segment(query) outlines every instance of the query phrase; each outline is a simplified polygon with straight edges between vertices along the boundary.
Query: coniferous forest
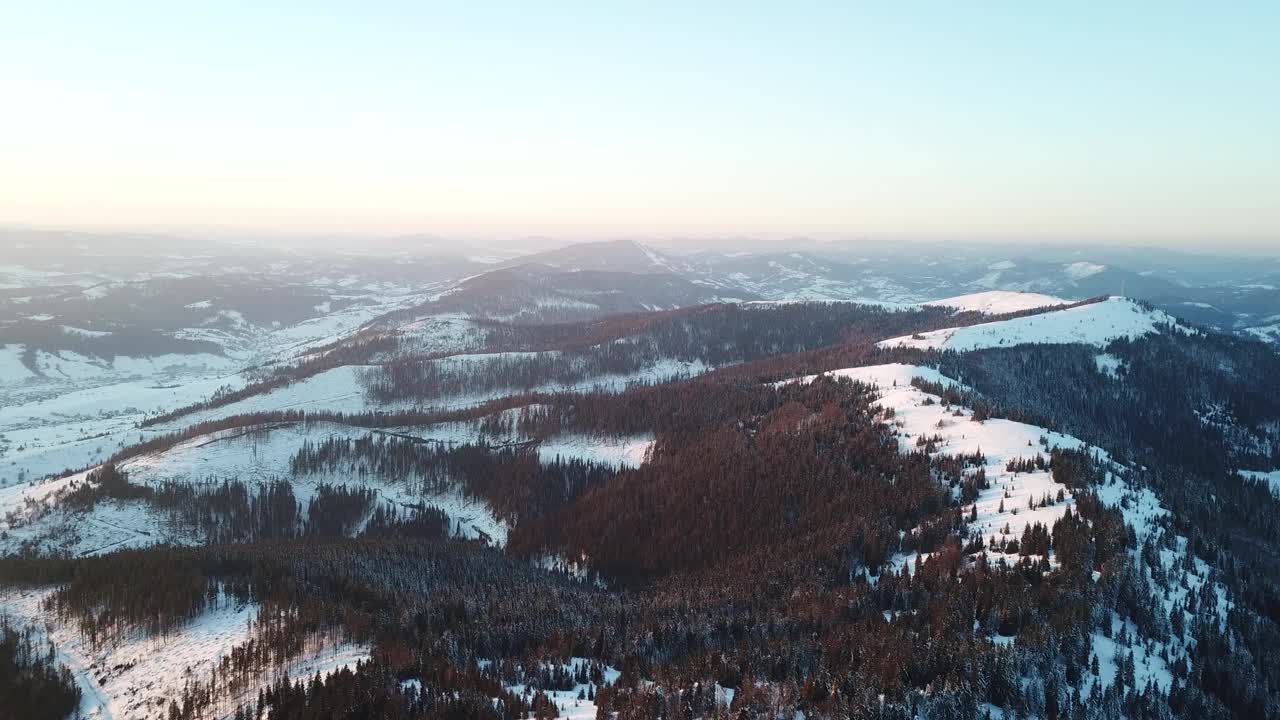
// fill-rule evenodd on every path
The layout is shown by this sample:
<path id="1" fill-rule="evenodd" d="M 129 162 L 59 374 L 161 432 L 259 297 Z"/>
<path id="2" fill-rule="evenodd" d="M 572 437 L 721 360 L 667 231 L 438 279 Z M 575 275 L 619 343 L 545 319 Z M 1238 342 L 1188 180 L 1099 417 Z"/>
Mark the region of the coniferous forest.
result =
<path id="1" fill-rule="evenodd" d="M 233 414 L 153 436 L 93 470 L 59 497 L 76 514 L 123 506 L 147 508 L 167 528 L 202 541 L 128 548 L 80 558 L 29 550 L 0 559 L 0 579 L 9 590 L 44 590 L 42 610 L 99 650 L 135 638 L 175 638 L 208 614 L 254 606 L 249 638 L 189 678 L 159 712 L 164 718 L 542 718 L 590 705 L 600 718 L 1263 718 L 1280 716 L 1280 590 L 1277 585 L 1280 503 L 1267 489 L 1233 471 L 1276 463 L 1280 364 L 1266 347 L 1211 334 L 1163 334 L 1096 347 L 1034 344 L 961 353 L 876 348 L 875 339 L 956 321 L 956 317 L 852 311 L 809 323 L 811 305 L 740 316 L 722 309 L 617 322 L 632 334 L 594 343 L 614 330 L 551 326 L 494 330 L 511 347 L 563 344 L 563 352 L 448 367 L 410 356 L 371 367 L 365 389 L 381 402 L 501 389 L 505 396 L 468 406 L 354 413 L 296 410 Z M 142 481 L 136 464 L 203 440 L 283 431 L 310 433 L 288 455 L 280 476 Z M 5 625 L 0 640 L 0 704 L 15 717 L 70 717 L 82 690 L 37 635 Z M 721 371 L 607 389 L 536 391 L 544 382 L 627 372 L 657 357 L 700 361 Z M 539 443 L 560 438 L 652 438 L 641 462 L 540 454 Z M 960 384 L 917 379 L 887 388 L 833 375 L 786 382 L 805 373 L 896 362 L 936 368 Z M 955 438 L 1012 421 L 1040 426 L 1040 434 L 997 463 L 980 448 L 953 452 Z M 328 673 L 280 673 L 320 648 L 367 648 L 367 654 Z M 470 532 L 444 496 L 487 510 L 507 529 L 503 538 Z M 413 427 L 474 427 L 466 441 L 423 440 Z M 910 436 L 909 413 L 941 412 L 936 426 Z M 919 392 L 918 406 L 892 406 L 885 391 Z M 1103 372 L 1094 358 L 1102 351 L 1119 359 L 1119 373 Z M 1055 445 L 1052 432 L 1077 436 L 1089 446 Z M 1033 480 L 1046 490 L 1014 496 Z M 1225 364 L 1236 370 L 1227 378 L 1208 371 Z"/>

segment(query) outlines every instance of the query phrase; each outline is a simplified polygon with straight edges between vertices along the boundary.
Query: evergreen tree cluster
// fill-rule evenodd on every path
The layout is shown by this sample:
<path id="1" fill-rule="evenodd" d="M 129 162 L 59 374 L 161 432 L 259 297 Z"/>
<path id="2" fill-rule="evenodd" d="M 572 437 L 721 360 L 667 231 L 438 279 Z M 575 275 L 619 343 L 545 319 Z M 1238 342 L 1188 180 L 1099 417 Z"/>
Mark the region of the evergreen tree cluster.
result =
<path id="1" fill-rule="evenodd" d="M 30 720 L 61 720 L 72 717 L 80 705 L 81 691 L 68 668 L 60 663 L 51 644 L 39 640 L 34 630 L 19 628 L 11 624 L 7 617 L 0 615 L 0 717 Z"/>

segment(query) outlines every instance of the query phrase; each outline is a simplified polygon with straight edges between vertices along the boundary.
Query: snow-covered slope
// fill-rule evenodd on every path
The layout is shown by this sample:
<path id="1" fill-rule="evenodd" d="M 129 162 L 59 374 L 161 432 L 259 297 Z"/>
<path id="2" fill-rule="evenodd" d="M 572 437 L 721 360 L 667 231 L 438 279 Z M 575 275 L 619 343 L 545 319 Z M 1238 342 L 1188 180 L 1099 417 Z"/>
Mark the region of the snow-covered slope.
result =
<path id="1" fill-rule="evenodd" d="M 486 539 L 504 546 L 509 528 L 486 503 L 459 490 L 423 495 L 412 477 L 384 477 L 362 465 L 331 472 L 294 475 L 289 461 L 307 443 L 318 443 L 331 438 L 361 439 L 379 435 L 370 429 L 327 423 L 279 423 L 217 432 L 192 438 L 164 451 L 140 455 L 118 464 L 133 484 L 156 488 L 169 481 L 190 485 L 234 479 L 252 486 L 287 479 L 303 508 L 316 495 L 319 484 L 360 485 L 375 490 L 380 502 L 393 507 L 424 505 L 437 508 L 450 517 L 455 535 Z M 167 516 L 144 501 L 99 500 L 88 512 L 65 510 L 60 500 L 87 479 L 88 470 L 59 479 L 0 488 L 0 554 L 15 552 L 24 546 L 81 556 L 162 543 L 181 545 L 199 544 L 206 540 L 191 529 L 169 523 Z M 644 462 L 655 439 L 650 435 L 619 437 L 560 435 L 536 442 L 524 437 L 483 435 L 479 421 L 391 429 L 399 437 L 448 445 L 468 443 L 499 445 L 532 442 L 542 462 L 575 459 L 619 467 L 634 467 Z M 508 410 L 513 425 L 518 410 Z"/>
<path id="2" fill-rule="evenodd" d="M 935 439 L 933 455 L 970 455 L 980 452 L 985 456 L 984 471 L 991 487 L 981 491 L 975 503 L 978 512 L 970 527 L 982 533 L 990 546 L 997 540 L 1020 539 L 1025 527 L 1038 523 L 1051 527 L 1074 502 L 1066 487 L 1054 481 L 1049 471 L 1015 472 L 1005 469 L 1010 460 L 1046 458 L 1051 448 L 1080 449 L 1086 446 L 1075 438 L 1040 427 L 1006 420 L 992 419 L 976 422 L 970 409 L 945 406 L 940 399 L 912 385 L 913 378 L 946 385 L 958 385 L 933 369 L 901 364 L 840 369 L 828 374 L 874 385 L 879 389 L 879 406 L 892 411 L 887 420 L 896 428 L 900 448 L 903 453 L 919 450 L 928 439 Z M 1002 558 L 1012 564 L 1020 558 L 1015 554 L 1006 555 L 988 550 L 988 559 L 993 562 Z M 1060 491 L 1066 495 L 1064 500 L 1042 505 L 1043 498 L 1055 499 Z M 898 558 L 898 564 L 915 562 L 915 554 L 908 554 Z M 1101 458 L 1106 456 L 1099 450 L 1094 450 Z"/>
<path id="3" fill-rule="evenodd" d="M 99 462 L 119 448 L 139 440 L 138 423 L 150 414 L 182 406 L 204 399 L 221 387 L 240 387 L 244 381 L 237 374 L 215 369 L 170 375 L 124 378 L 105 383 L 90 382 L 80 386 L 61 385 L 47 388 L 42 392 L 29 388 L 19 398 L 20 389 L 0 384 L 0 487 Z"/>
<path id="4" fill-rule="evenodd" d="M 183 691 L 194 683 L 209 684 L 224 657 L 256 636 L 253 626 L 258 618 L 258 607 L 222 596 L 207 610 L 170 635 L 148 637 L 138 630 L 94 646 L 80 631 L 73 620 L 62 621 L 42 610 L 41 603 L 50 593 L 49 589 L 0 592 L 0 610 L 19 624 L 40 628 L 43 635 L 55 645 L 59 662 L 68 668 L 82 691 L 80 716 L 90 720 L 164 720 L 171 700 L 181 699 Z M 220 692 L 207 717 L 229 717 L 237 705 L 255 697 L 258 688 L 283 672 L 298 679 L 327 674 L 369 659 L 369 649 L 353 645 L 326 645 L 308 637 L 302 654 L 243 685 L 235 685 L 219 674 Z"/>
<path id="5" fill-rule="evenodd" d="M 35 374 L 22 363 L 21 358 L 25 350 L 25 346 L 20 344 L 5 344 L 0 346 L 0 384 L 8 386 L 33 378 Z"/>
<path id="6" fill-rule="evenodd" d="M 305 507 L 321 483 L 362 485 L 376 490 L 381 502 L 396 506 L 424 504 L 443 510 L 452 520 L 456 534 L 474 538 L 484 536 L 504 545 L 508 529 L 483 502 L 454 491 L 424 497 L 402 480 L 343 473 L 290 475 L 290 459 L 307 442 L 317 442 L 333 437 L 364 438 L 370 431 L 331 423 L 297 424 L 252 427 L 196 437 L 165 451 L 138 456 L 118 465 L 134 484 L 156 487 L 167 481 L 189 484 L 235 480 L 254 485 L 288 479 L 299 502 Z M 187 528 L 170 526 L 164 514 L 143 501 L 101 500 L 88 513 L 65 510 L 60 503 L 63 494 L 86 481 L 87 471 L 63 479 L 0 489 L 0 530 L 4 531 L 0 552 L 13 552 L 25 543 L 41 549 L 81 556 L 159 543 L 198 544 L 205 540 Z M 446 443 L 479 442 L 480 436 L 475 424 L 451 424 L 413 429 L 414 437 Z M 607 455 L 607 449 L 595 448 L 596 454 Z M 566 444 L 561 454 L 571 455 Z"/>
<path id="7" fill-rule="evenodd" d="M 1001 314 L 1052 306 L 1067 304 L 1071 301 L 1055 297 L 1036 293 L 994 290 L 931 301 L 922 304 L 930 306 L 950 307 L 963 311 L 972 311 L 988 314 Z"/>
<path id="8" fill-rule="evenodd" d="M 965 510 L 977 513 L 969 523 L 970 532 L 981 535 L 986 546 L 980 551 L 989 562 L 1018 562 L 1019 554 L 999 552 L 992 546 L 1020 538 L 1025 527 L 1039 522 L 1050 529 L 1076 503 L 1071 489 L 1055 481 L 1051 470 L 1012 471 L 1008 467 L 1009 460 L 1045 458 L 1052 448 L 1084 450 L 1106 468 L 1104 484 L 1090 488 L 1106 506 L 1118 508 L 1137 539 L 1137 547 L 1129 552 L 1135 567 L 1139 567 L 1166 615 L 1183 607 L 1189 596 L 1211 597 L 1223 628 L 1231 601 L 1224 587 L 1215 580 L 1213 569 L 1190 552 L 1186 536 L 1169 537 L 1169 512 L 1148 488 L 1132 486 L 1120 476 L 1127 470 L 1102 451 L 1075 438 L 1034 425 L 998 419 L 975 420 L 971 408 L 944 405 L 943 399 L 910 385 L 913 378 L 954 386 L 960 385 L 931 368 L 896 364 L 836 370 L 829 374 L 877 386 L 884 419 L 895 428 L 902 453 L 923 450 L 934 456 L 983 453 L 982 469 L 989 484 Z M 1196 641 L 1189 636 L 1160 639 L 1142 636 L 1133 622 L 1112 614 L 1112 633 L 1091 633 L 1091 653 L 1099 658 L 1099 679 L 1088 679 L 1089 691 L 1096 682 L 1103 687 L 1115 684 L 1122 656 L 1133 656 L 1136 677 L 1144 684 L 1150 681 L 1167 693 L 1173 681 L 1170 663 L 1186 658 Z M 925 560 L 930 556 L 908 551 L 893 557 L 893 571 L 911 570 L 918 559 Z M 1143 543 L 1163 544 L 1173 547 L 1144 556 Z M 1005 644 L 1016 639 L 994 635 L 990 641 Z M 807 376 L 797 381 L 808 382 L 817 376 Z M 1050 564 L 1056 563 L 1050 550 Z"/>
<path id="9" fill-rule="evenodd" d="M 1175 319 L 1163 311 L 1146 309 L 1125 298 L 1114 297 L 1103 301 L 1034 315 L 957 328 L 945 328 L 913 336 L 896 337 L 880 342 L 878 346 L 961 351 L 1028 344 L 1077 343 L 1103 346 L 1115 339 L 1123 337 L 1136 338 L 1155 332 L 1160 325 L 1174 323 Z"/>

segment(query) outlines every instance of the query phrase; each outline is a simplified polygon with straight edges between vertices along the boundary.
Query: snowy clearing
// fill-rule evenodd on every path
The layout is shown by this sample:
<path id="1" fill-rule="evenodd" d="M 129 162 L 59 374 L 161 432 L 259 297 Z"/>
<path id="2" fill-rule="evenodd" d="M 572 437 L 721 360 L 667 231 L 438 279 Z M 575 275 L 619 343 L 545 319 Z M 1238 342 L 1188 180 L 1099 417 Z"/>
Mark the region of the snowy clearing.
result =
<path id="1" fill-rule="evenodd" d="M 1273 492 L 1280 497 L 1280 470 L 1268 471 L 1246 471 L 1240 471 L 1240 473 L 1244 477 L 1269 484 Z"/>
<path id="2" fill-rule="evenodd" d="M 0 610 L 21 624 L 40 628 L 55 647 L 58 659 L 71 670 L 83 693 L 80 715 L 91 720 L 164 720 L 172 699 L 180 699 L 184 689 L 194 682 L 209 683 L 220 661 L 235 647 L 253 639 L 258 606 L 238 603 L 223 594 L 209 609 L 172 634 L 150 637 L 136 631 L 124 638 L 93 647 L 72 623 L 59 622 L 41 609 L 41 601 L 51 593 L 49 589 L 0 592 Z M 225 694 L 218 694 L 211 717 L 221 717 L 234 712 L 236 705 L 255 697 L 259 687 L 286 673 L 293 677 L 325 675 L 370 657 L 367 648 L 326 644 L 312 637 L 301 655 L 262 675 L 244 687 L 229 686 L 221 676 L 219 684 Z"/>
<path id="3" fill-rule="evenodd" d="M 591 682 L 579 683 L 569 690 L 544 690 L 544 694 L 557 706 L 559 717 L 568 720 L 594 720 L 597 716 L 597 707 L 594 700 L 585 698 L 589 694 L 592 698 L 600 687 L 613 685 L 622 674 L 617 669 L 606 666 L 600 683 Z M 561 665 L 562 669 L 574 675 L 584 672 L 591 662 L 588 658 L 574 657 L 567 663 Z M 535 689 L 525 684 L 514 684 L 505 686 L 509 692 L 531 699 Z M 579 700 L 579 695 L 585 696 Z"/>
<path id="4" fill-rule="evenodd" d="M 566 459 L 574 458 L 600 464 L 606 464 L 621 467 L 637 467 L 643 463 L 654 443 L 653 435 L 627 438 L 593 437 L 578 435 L 561 435 L 539 443 L 537 449 L 542 462 L 550 462 L 557 458 Z"/>

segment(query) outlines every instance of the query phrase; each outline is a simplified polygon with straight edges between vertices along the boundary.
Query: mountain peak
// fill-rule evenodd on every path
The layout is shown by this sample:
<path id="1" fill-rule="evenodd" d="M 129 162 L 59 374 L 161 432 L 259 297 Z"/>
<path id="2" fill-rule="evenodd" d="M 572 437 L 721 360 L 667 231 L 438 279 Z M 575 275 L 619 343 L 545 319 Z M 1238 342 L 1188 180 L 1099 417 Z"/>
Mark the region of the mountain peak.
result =
<path id="1" fill-rule="evenodd" d="M 664 255 L 634 240 L 626 239 L 577 243 L 553 250 L 526 256 L 519 259 L 520 264 L 535 263 L 566 271 L 597 270 L 645 274 L 668 273 L 675 272 L 671 260 Z"/>

